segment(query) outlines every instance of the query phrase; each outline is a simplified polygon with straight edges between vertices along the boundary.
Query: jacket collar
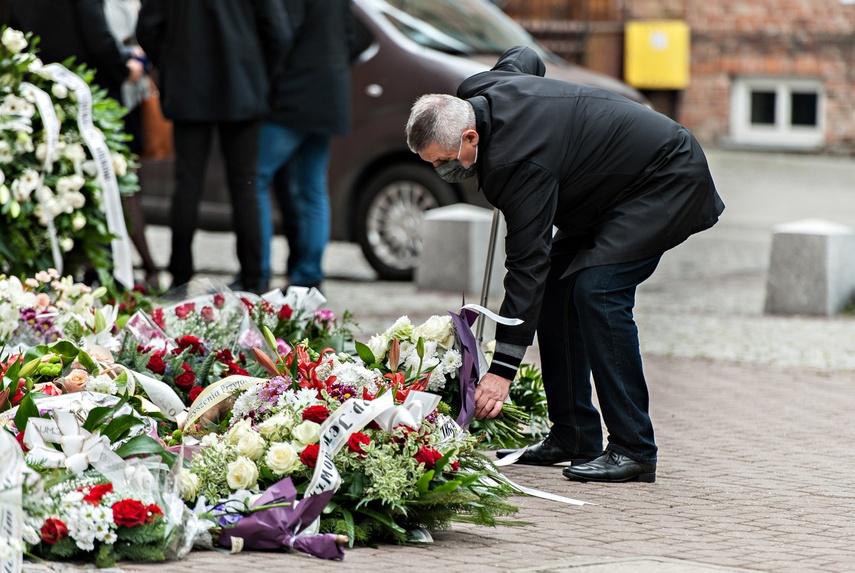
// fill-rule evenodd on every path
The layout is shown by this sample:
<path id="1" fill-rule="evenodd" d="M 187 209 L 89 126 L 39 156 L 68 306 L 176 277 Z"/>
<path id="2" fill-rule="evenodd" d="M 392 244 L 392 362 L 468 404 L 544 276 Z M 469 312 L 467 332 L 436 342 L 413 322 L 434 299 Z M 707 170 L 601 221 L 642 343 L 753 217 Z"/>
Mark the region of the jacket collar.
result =
<path id="1" fill-rule="evenodd" d="M 487 99 L 483 96 L 476 96 L 466 100 L 473 106 L 476 119 L 476 130 L 479 135 L 479 145 L 488 143 L 491 132 L 490 108 Z"/>

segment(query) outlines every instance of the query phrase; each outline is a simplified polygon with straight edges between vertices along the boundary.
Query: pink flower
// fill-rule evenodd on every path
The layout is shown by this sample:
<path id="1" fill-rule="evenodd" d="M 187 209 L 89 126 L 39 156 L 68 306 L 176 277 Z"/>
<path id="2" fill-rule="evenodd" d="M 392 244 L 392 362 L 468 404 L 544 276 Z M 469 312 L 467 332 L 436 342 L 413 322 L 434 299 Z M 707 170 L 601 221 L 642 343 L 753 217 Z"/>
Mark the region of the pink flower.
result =
<path id="1" fill-rule="evenodd" d="M 222 308 L 225 304 L 225 296 L 221 293 L 216 293 L 213 297 L 213 303 L 216 308 Z"/>
<path id="2" fill-rule="evenodd" d="M 215 319 L 214 311 L 212 307 L 208 306 L 204 306 L 201 310 L 200 313 L 203 319 L 207 322 L 213 322 Z"/>

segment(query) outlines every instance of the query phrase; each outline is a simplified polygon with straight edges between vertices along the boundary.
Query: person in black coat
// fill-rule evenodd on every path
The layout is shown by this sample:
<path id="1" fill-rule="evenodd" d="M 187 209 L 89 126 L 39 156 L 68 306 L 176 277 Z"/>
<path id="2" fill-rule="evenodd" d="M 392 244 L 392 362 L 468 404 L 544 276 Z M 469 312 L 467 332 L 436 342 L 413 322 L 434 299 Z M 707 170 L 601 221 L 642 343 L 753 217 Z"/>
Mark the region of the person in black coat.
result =
<path id="1" fill-rule="evenodd" d="M 715 223 L 724 209 L 700 146 L 686 128 L 656 112 L 611 92 L 544 78 L 545 65 L 531 48 L 517 47 L 506 51 L 492 70 L 472 76 L 460 85 L 457 96 L 430 94 L 415 102 L 406 128 L 409 148 L 434 166 L 439 175 L 450 182 L 476 176 L 487 200 L 501 211 L 507 222 L 505 294 L 501 316 L 522 319 L 520 326 L 497 325 L 495 358 L 476 389 L 476 417 L 495 417 L 499 412 L 525 351 L 537 331 L 552 429 L 546 439 L 522 452 L 518 462 L 544 466 L 571 460 L 563 475 L 574 481 L 655 481 L 657 454 L 633 311 L 636 287 L 652 274 L 664 252 Z M 609 436 L 604 453 L 600 414 L 592 403 L 591 374 Z"/>
<path id="2" fill-rule="evenodd" d="M 255 195 L 259 121 L 268 109 L 269 77 L 278 71 L 290 46 L 292 36 L 288 17 L 280 0 L 144 0 L 137 27 L 137 40 L 159 72 L 159 86 L 164 116 L 172 120 L 176 156 L 171 218 L 172 252 L 169 268 L 175 287 L 187 283 L 193 275 L 192 242 L 198 220 L 198 210 L 213 131 L 217 129 L 227 172 L 242 280 L 238 288 L 252 292 L 266 291 L 260 269 L 260 235 L 258 231 L 259 212 Z"/>
<path id="3" fill-rule="evenodd" d="M 258 163 L 257 199 L 261 208 L 262 278 L 270 278 L 270 244 L 273 233 L 272 217 L 269 212 L 269 188 L 276 172 L 286 164 L 290 175 L 290 189 L 280 184 L 274 187 L 285 220 L 297 219 L 297 244 L 291 243 L 288 269 L 290 285 L 319 287 L 324 277 L 321 265 L 330 232 L 330 214 L 327 177 L 331 136 L 349 133 L 350 126 L 349 65 L 354 44 L 354 24 L 349 0 L 280 0 L 287 11 L 294 33 L 294 44 L 280 73 L 273 77 L 271 84 L 270 111 L 261 129 Z"/>

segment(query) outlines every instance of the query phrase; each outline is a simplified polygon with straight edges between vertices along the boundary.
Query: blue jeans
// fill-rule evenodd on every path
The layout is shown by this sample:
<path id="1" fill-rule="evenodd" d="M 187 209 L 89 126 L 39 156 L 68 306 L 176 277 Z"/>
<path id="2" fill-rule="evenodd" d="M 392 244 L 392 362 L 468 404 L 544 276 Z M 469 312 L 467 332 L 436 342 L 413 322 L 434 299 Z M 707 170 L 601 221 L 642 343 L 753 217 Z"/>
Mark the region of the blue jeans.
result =
<path id="1" fill-rule="evenodd" d="M 592 403 L 592 373 L 604 422 L 609 434 L 607 450 L 615 450 L 641 463 L 655 462 L 658 454 L 649 412 L 649 395 L 642 367 L 637 328 L 633 318 L 636 287 L 650 276 L 658 265 L 661 255 L 637 261 L 586 268 L 566 278 L 560 278 L 580 247 L 579 242 L 569 238 L 555 241 L 551 254 L 551 264 L 538 323 L 538 340 L 541 350 L 544 382 L 553 437 L 580 457 L 598 456 L 603 450 L 602 424 L 599 413 Z"/>
<path id="2" fill-rule="evenodd" d="M 269 281 L 271 274 L 270 247 L 273 236 L 273 224 L 269 188 L 276 172 L 283 166 L 288 164 L 291 177 L 291 190 L 295 212 L 282 215 L 299 218 L 299 252 L 289 270 L 291 284 L 307 286 L 316 285 L 323 280 L 322 261 L 325 248 L 329 240 L 330 215 L 327 174 L 329 161 L 330 139 L 327 135 L 298 132 L 276 123 L 264 122 L 260 130 L 258 161 L 257 196 L 260 211 L 259 226 L 262 244 L 261 261 L 262 281 Z"/>

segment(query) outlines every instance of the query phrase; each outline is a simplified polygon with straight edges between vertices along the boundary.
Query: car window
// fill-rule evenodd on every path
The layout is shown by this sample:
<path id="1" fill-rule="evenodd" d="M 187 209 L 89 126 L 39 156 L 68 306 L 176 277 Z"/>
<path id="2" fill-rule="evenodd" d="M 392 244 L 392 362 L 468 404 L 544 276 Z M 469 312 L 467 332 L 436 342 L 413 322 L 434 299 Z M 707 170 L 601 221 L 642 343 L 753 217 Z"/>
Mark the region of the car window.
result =
<path id="1" fill-rule="evenodd" d="M 543 59 L 551 59 L 550 55 L 523 29 L 493 5 L 477 0 L 371 0 L 372 4 L 402 33 L 422 46 L 453 54 L 490 54 L 499 55 L 513 46 L 524 45 L 533 47 Z"/>

